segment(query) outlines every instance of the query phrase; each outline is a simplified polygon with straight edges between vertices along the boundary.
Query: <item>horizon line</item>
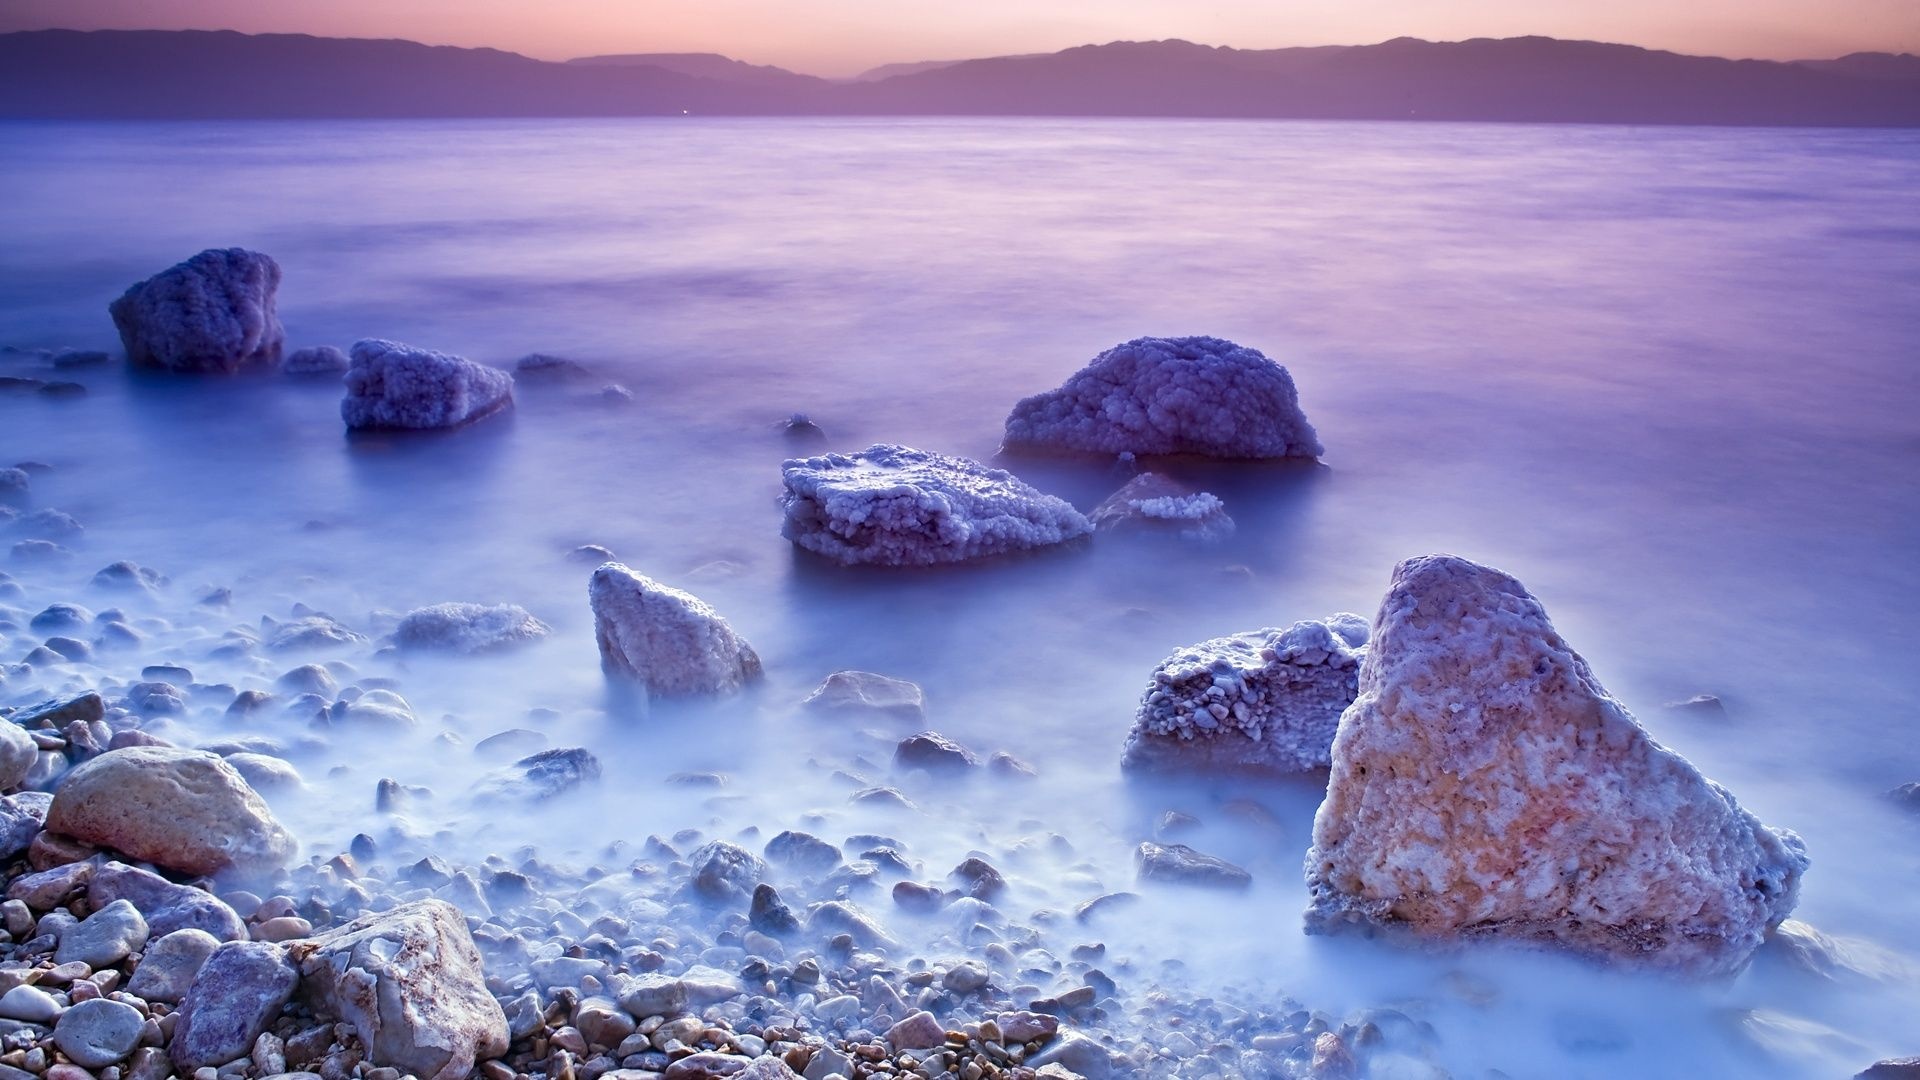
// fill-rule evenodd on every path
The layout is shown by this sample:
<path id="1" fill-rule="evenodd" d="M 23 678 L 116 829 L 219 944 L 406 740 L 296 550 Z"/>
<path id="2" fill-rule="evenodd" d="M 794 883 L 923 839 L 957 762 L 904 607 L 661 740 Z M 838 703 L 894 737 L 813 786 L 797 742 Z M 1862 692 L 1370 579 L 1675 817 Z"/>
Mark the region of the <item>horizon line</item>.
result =
<path id="1" fill-rule="evenodd" d="M 0 29 L 0 36 L 41 33 L 114 34 L 228 34 L 245 37 L 291 37 L 339 41 L 394 42 L 426 48 L 497 52 L 541 63 L 565 64 L 583 60 L 629 56 L 712 56 L 756 67 L 764 67 L 829 82 L 847 82 L 888 66 L 954 65 L 976 61 L 1051 56 L 1079 49 L 1135 44 L 1181 44 L 1216 50 L 1255 53 L 1295 50 L 1371 48 L 1402 41 L 1431 45 L 1458 45 L 1484 41 L 1500 42 L 1534 40 L 1623 48 L 1698 59 L 1787 64 L 1830 61 L 1858 55 L 1920 57 L 1916 52 L 1858 49 L 1832 57 L 1800 56 L 1789 59 L 1687 52 L 1626 42 L 1586 38 L 1557 37 L 1549 34 L 1481 35 L 1451 39 L 1424 38 L 1414 35 L 1397 35 L 1372 42 L 1251 47 L 1207 43 L 1184 37 L 1144 38 L 1116 38 L 1105 41 L 1089 41 L 1056 49 L 1022 53 L 999 53 L 951 58 L 889 61 L 870 66 L 850 75 L 822 75 L 782 65 L 752 60 L 727 52 L 698 49 L 649 50 L 639 49 L 553 58 L 494 45 L 462 45 L 427 41 L 409 37 L 318 34 L 304 31 L 250 31 L 227 28 L 102 27 L 88 28 L 62 26 Z"/>

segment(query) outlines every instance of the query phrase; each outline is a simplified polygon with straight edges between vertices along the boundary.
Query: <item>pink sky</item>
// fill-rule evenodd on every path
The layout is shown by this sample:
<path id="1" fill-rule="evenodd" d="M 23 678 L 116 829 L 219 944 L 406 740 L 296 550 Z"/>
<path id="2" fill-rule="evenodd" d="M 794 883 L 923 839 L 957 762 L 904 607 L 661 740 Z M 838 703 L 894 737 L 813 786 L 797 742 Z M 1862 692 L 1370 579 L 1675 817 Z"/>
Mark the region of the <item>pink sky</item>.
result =
<path id="1" fill-rule="evenodd" d="M 1296 45 L 1369 43 L 1404 35 L 1440 40 L 1532 34 L 1622 42 L 1689 53 L 1783 59 L 1826 58 L 1854 51 L 1920 51 L 1920 0 L 1213 0 L 630 0 L 0 0 L 0 28 L 210 28 L 368 37 L 399 37 L 437 44 L 496 47 L 551 59 L 610 52 L 709 51 L 827 76 L 848 75 L 882 63 L 1045 51 L 1109 40 L 1178 37 L 1209 44 L 1256 48 Z"/>

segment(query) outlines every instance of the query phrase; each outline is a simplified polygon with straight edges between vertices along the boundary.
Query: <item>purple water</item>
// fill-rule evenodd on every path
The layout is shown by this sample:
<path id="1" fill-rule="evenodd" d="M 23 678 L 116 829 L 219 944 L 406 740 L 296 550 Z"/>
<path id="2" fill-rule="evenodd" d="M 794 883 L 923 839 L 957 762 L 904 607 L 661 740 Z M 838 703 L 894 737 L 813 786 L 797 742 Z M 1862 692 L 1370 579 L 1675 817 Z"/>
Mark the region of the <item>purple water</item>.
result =
<path id="1" fill-rule="evenodd" d="M 1234 122 L 591 121 L 0 126 L 0 345 L 118 349 L 104 306 L 127 285 L 207 246 L 247 245 L 279 259 L 289 347 L 387 337 L 503 365 L 535 350 L 576 359 L 598 375 L 579 387 L 522 390 L 516 413 L 441 438 L 347 441 L 333 383 L 172 378 L 84 368 L 80 401 L 0 398 L 0 459 L 51 463 L 35 492 L 89 527 L 69 567 L 7 566 L 39 606 L 73 598 L 100 564 L 132 558 L 174 579 L 150 612 L 187 627 L 194 585 L 231 586 L 234 624 L 307 603 L 345 617 L 450 600 L 521 603 L 557 628 L 554 639 L 503 660 L 412 662 L 395 670 L 427 724 L 419 744 L 339 745 L 280 811 L 317 855 L 361 829 L 378 775 L 459 791 L 485 766 L 426 742 L 443 726 L 472 741 L 552 707 L 555 743 L 594 747 L 614 782 L 563 820 L 493 816 L 448 797 L 420 818 L 481 852 L 536 838 L 561 853 L 683 828 L 884 827 L 939 866 L 1058 831 L 1075 849 L 1008 865 L 1023 912 L 1131 886 L 1130 851 L 1164 809 L 1190 809 L 1209 822 L 1201 842 L 1255 872 L 1245 899 L 1150 898 L 1106 938 L 1149 970 L 1177 956 L 1196 987 L 1293 994 L 1324 1008 L 1422 1001 L 1453 1075 L 1841 1075 L 1918 1046 L 1920 823 L 1880 797 L 1920 773 L 1912 726 L 1920 684 L 1920 136 L 1908 132 Z M 1398 558 L 1445 549 L 1502 567 L 1525 581 L 1616 697 L 1766 821 L 1801 832 L 1815 860 L 1796 918 L 1892 952 L 1906 968 L 1882 981 L 1828 983 L 1758 967 L 1731 986 L 1677 986 L 1507 953 L 1433 958 L 1299 935 L 1312 784 L 1142 784 L 1119 774 L 1119 748 L 1152 666 L 1179 643 L 1348 610 L 1370 615 Z M 1178 559 L 1121 545 L 938 573 L 841 572 L 798 558 L 779 534 L 780 419 L 805 411 L 841 450 L 889 440 L 988 460 L 1009 407 L 1128 337 L 1198 333 L 1240 340 L 1287 364 L 1328 450 L 1323 471 L 1250 467 L 1197 474 L 1241 523 L 1233 543 Z M 767 685 L 733 702 L 635 718 L 607 705 L 574 545 L 590 542 L 713 603 L 767 659 Z M 794 704 L 831 669 L 879 670 L 925 686 L 931 724 L 966 742 L 1027 757 L 1043 781 L 1021 791 L 919 791 L 924 815 L 874 824 L 846 805 L 830 771 L 884 760 L 892 737 L 796 715 Z M 1120 482 L 1104 468 L 1015 462 L 1021 475 L 1088 508 Z M 209 630 L 163 638 L 206 681 L 270 677 L 267 661 L 208 662 Z M 1230 796 L 1259 797 L 1281 818 L 1277 836 L 1216 813 Z M 732 777 L 719 801 L 659 786 L 667 774 L 704 768 Z M 1441 989 L 1457 969 L 1500 988 L 1492 1004 L 1468 1005 Z M 1747 1009 L 1826 1027 L 1756 1041 Z M 1661 707 L 1702 691 L 1726 701 L 1719 720 Z M 17 617 L 0 660 L 15 661 L 38 641 Z M 635 392 L 625 409 L 597 400 L 604 381 Z"/>

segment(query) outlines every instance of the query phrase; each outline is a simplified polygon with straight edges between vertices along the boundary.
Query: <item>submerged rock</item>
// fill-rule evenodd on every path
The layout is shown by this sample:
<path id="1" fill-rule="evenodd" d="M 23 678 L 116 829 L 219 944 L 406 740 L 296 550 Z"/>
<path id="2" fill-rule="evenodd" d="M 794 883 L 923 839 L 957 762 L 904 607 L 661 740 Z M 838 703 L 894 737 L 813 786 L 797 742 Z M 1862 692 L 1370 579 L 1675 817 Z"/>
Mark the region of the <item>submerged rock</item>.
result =
<path id="1" fill-rule="evenodd" d="M 565 379 L 590 377 L 591 373 L 586 367 L 570 359 L 548 354 L 532 353 L 516 361 L 514 369 L 517 377 L 540 379 Z"/>
<path id="2" fill-rule="evenodd" d="M 915 683 L 869 672 L 848 670 L 831 673 L 801 704 L 814 711 L 884 716 L 916 721 L 924 718 L 924 697 L 921 688 Z"/>
<path id="3" fill-rule="evenodd" d="M 688 593 L 660 584 L 617 562 L 600 565 L 591 578 L 589 594 L 604 671 L 639 681 L 651 693 L 665 695 L 706 694 L 732 692 L 760 675 L 762 665 L 755 651 L 711 607 Z"/>
<path id="4" fill-rule="evenodd" d="M 367 638 L 325 614 L 312 614 L 267 627 L 265 642 L 268 648 L 278 651 L 332 647 L 363 642 Z"/>
<path id="5" fill-rule="evenodd" d="M 444 603 L 414 610 L 403 617 L 394 632 L 394 642 L 404 648 L 437 649 L 468 653 L 481 652 L 504 648 L 546 637 L 551 628 L 518 605 L 504 604 L 491 606 L 472 603 Z"/>
<path id="6" fill-rule="evenodd" d="M 344 379 L 348 392 L 341 405 L 342 417 L 349 429 L 436 429 L 462 425 L 512 405 L 514 380 L 510 373 L 455 356 L 375 338 L 358 342 L 352 347 L 351 366 Z"/>
<path id="7" fill-rule="evenodd" d="M 1120 454 L 1169 455 L 1186 454 L 1237 459 L 1315 458 L 1323 452 L 1319 439 L 1300 409 L 1296 388 L 1287 369 L 1257 351 L 1218 337 L 1139 338 L 1108 349 L 1057 389 L 1019 401 L 1006 420 L 1005 449 Z"/>
<path id="8" fill-rule="evenodd" d="M 347 354 L 338 348 L 329 345 L 304 348 L 287 354 L 280 363 L 280 370 L 283 374 L 293 376 L 333 376 L 341 374 L 350 368 L 351 361 Z"/>
<path id="9" fill-rule="evenodd" d="M 371 1064 L 395 1068 L 428 1080 L 455 1080 L 472 1072 L 477 1063 L 505 1054 L 510 1038 L 503 1009 L 486 987 L 481 959 L 461 912 L 446 901 L 428 899 L 366 916 L 293 947 L 307 996 L 322 1017 L 337 1017 L 351 1026 L 365 1047 Z"/>
<path id="10" fill-rule="evenodd" d="M 1379 612 L 1357 699 L 1338 728 L 1328 794 L 1316 817 L 1307 864 L 1312 932 L 1362 926 L 1393 928 L 1429 941 L 1495 938 L 1554 945 L 1591 956 L 1696 974 L 1736 971 L 1795 904 L 1808 859 L 1796 834 L 1766 827 L 1683 758 L 1656 743 L 1595 680 L 1585 661 L 1558 636 L 1539 601 L 1507 574 L 1453 556 L 1434 555 L 1400 563 Z"/>
<path id="11" fill-rule="evenodd" d="M 768 872 L 767 864 L 742 847 L 727 841 L 711 841 L 693 852 L 687 859 L 692 870 L 691 882 L 696 892 L 712 900 L 730 900 L 736 896 L 752 893 Z"/>
<path id="12" fill-rule="evenodd" d="M 1369 632 L 1365 620 L 1343 612 L 1322 621 L 1301 621 L 1283 630 L 1271 628 L 1210 640 L 1182 650 L 1162 661 L 1142 698 L 1122 759 L 1128 768 L 1211 770 L 1230 767 L 1289 773 L 1328 767 L 1336 728 L 1343 711 L 1354 699 Z"/>
<path id="13" fill-rule="evenodd" d="M 1240 867 L 1217 857 L 1200 852 L 1183 844 L 1163 844 L 1143 841 L 1135 851 L 1137 875 L 1141 881 L 1183 884 L 1219 888 L 1245 888 L 1251 884 L 1251 875 Z"/>
<path id="14" fill-rule="evenodd" d="M 967 771 L 979 765 L 979 759 L 972 751 L 944 735 L 933 731 L 923 731 L 901 740 L 896 746 L 893 760 L 895 767 L 902 770 L 923 769 L 933 773 L 953 773 Z"/>
<path id="15" fill-rule="evenodd" d="M 833 454 L 787 461 L 783 467 L 783 536 L 803 548 L 847 564 L 922 566 L 949 563 L 1043 547 L 1085 536 L 1093 530 L 1088 520 L 1064 500 L 1040 492 L 1009 473 L 965 459 L 895 445 L 877 444 L 854 455 Z"/>
<path id="16" fill-rule="evenodd" d="M 238 248 L 210 249 L 131 287 L 108 307 L 132 363 L 186 372 L 232 372 L 250 363 L 276 360 L 283 349 L 284 332 L 274 307 L 282 270 L 270 256 Z"/>
<path id="17" fill-rule="evenodd" d="M 482 797 L 523 799 L 537 801 L 556 797 L 601 778 L 603 768 L 597 757 L 585 749 L 576 747 L 544 750 L 521 759 L 481 781 L 476 790 Z"/>
<path id="18" fill-rule="evenodd" d="M 269 872 L 285 864 L 297 847 L 291 835 L 275 820 L 266 805 L 231 765 L 208 752 L 142 745 L 109 751 L 71 770 L 55 795 L 45 823 L 48 830 L 187 874 L 210 875 L 230 870 L 245 874 Z"/>
<path id="19" fill-rule="evenodd" d="M 1220 542 L 1234 535 L 1235 524 L 1218 497 L 1206 492 L 1195 491 L 1157 473 L 1145 472 L 1135 477 L 1103 501 L 1088 517 L 1098 531 L 1105 533 L 1132 533 L 1169 535 L 1184 540 L 1206 543 Z"/>

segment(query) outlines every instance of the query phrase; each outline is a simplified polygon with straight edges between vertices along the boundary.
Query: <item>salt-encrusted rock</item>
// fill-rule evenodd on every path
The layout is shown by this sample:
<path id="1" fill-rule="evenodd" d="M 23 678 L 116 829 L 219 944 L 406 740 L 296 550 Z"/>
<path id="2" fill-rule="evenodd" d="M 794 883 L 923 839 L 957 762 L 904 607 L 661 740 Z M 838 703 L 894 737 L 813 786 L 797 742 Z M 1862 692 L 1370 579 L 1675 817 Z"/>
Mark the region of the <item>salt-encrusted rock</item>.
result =
<path id="1" fill-rule="evenodd" d="M 352 348 L 351 366 L 344 378 L 347 392 L 340 409 L 348 429 L 430 429 L 451 427 L 473 421 L 512 405 L 514 380 L 510 373 L 458 357 L 378 339 L 358 341 Z"/>
<path id="2" fill-rule="evenodd" d="M 395 643 L 404 648 L 433 649 L 472 653 L 501 649 L 545 637 L 552 629 L 518 605 L 504 604 L 491 606 L 472 603 L 444 603 L 410 611 L 403 617 L 394 632 Z"/>
<path id="3" fill-rule="evenodd" d="M 544 750 L 523 758 L 481 780 L 476 787 L 476 793 L 485 798 L 506 798 L 538 801 L 556 797 L 589 783 L 597 782 L 602 777 L 602 767 L 596 756 L 582 747 Z"/>
<path id="4" fill-rule="evenodd" d="M 91 874 L 87 884 L 88 903 L 97 910 L 122 899 L 132 903 L 146 921 L 152 938 L 165 938 L 185 928 L 202 931 L 221 941 L 242 941 L 248 939 L 247 928 L 240 915 L 229 905 L 205 889 L 174 883 L 151 871 L 108 860 Z"/>
<path id="5" fill-rule="evenodd" d="M 221 1065 L 246 1055 L 259 1037 L 278 1016 L 299 985 L 300 977 L 283 946 L 265 942 L 229 942 L 218 947 L 201 967 L 180 1006 L 177 1023 L 168 1050 L 174 1065 L 185 1071 Z"/>
<path id="6" fill-rule="evenodd" d="M 1798 836 L 1766 827 L 1684 759 L 1653 741 L 1556 632 L 1538 600 L 1506 574 L 1451 555 L 1410 559 L 1398 566 L 1377 617 L 1356 700 L 1338 727 L 1328 794 L 1318 813 L 1306 866 L 1310 889 L 1309 930 L 1326 931 L 1353 925 L 1392 926 L 1431 942 L 1493 937 L 1555 945 L 1597 957 L 1704 975 L 1737 970 L 1794 905 L 1808 860 Z"/>
<path id="7" fill-rule="evenodd" d="M 1341 612 L 1323 621 L 1301 621 L 1283 630 L 1271 628 L 1214 639 L 1180 650 L 1160 663 L 1142 699 L 1124 749 L 1123 764 L 1130 768 L 1208 770 L 1226 768 L 1291 773 L 1327 767 L 1339 717 L 1356 696 L 1359 671 L 1370 629 L 1361 617 Z"/>
<path id="8" fill-rule="evenodd" d="M 283 374 L 301 376 L 339 375 L 349 369 L 351 362 L 347 354 L 334 346 L 324 345 L 305 348 L 290 353 L 281 361 L 280 369 Z"/>
<path id="9" fill-rule="evenodd" d="M 39 751 L 37 744 L 25 728 L 10 720 L 0 720 L 0 790 L 10 790 L 21 785 L 34 765 Z"/>
<path id="10" fill-rule="evenodd" d="M 915 683 L 869 672 L 848 670 L 831 673 L 803 702 L 804 707 L 818 711 L 890 716 L 894 718 L 917 721 L 924 718 L 924 697 L 921 688 Z"/>
<path id="11" fill-rule="evenodd" d="M 294 946 L 308 997 L 322 1016 L 336 1017 L 351 1025 L 366 1047 L 371 1064 L 396 1068 L 429 1080 L 453 1080 L 467 1076 L 477 1063 L 503 1055 L 510 1041 L 506 1017 L 485 984 L 481 958 L 459 910 L 444 901 L 430 899 L 363 916 L 346 925 Z"/>
<path id="12" fill-rule="evenodd" d="M 639 681 L 651 693 L 663 695 L 731 693 L 761 674 L 761 663 L 755 651 L 710 606 L 689 594 L 660 584 L 619 563 L 610 561 L 595 570 L 588 589 L 604 671 Z"/>
<path id="13" fill-rule="evenodd" d="M 788 460 L 783 466 L 783 536 L 803 548 L 847 564 L 922 566 L 949 563 L 1043 547 L 1085 536 L 1093 530 L 1088 520 L 1064 500 L 1039 492 L 1010 473 L 969 460 L 896 445 L 876 444 L 861 452 Z"/>
<path id="14" fill-rule="evenodd" d="M 1220 339 L 1200 337 L 1138 338 L 1106 350 L 1059 388 L 1018 402 L 1006 422 L 1005 447 L 1010 450 L 1066 451 L 1104 454 L 1191 455 L 1238 459 L 1313 458 L 1323 453 L 1319 439 L 1300 409 L 1296 388 L 1287 369 L 1253 349 Z"/>
<path id="15" fill-rule="evenodd" d="M 150 943 L 127 987 L 128 992 L 144 1000 L 177 1003 L 183 999 L 198 973 L 221 943 L 218 939 L 202 930 L 188 928 L 175 931 Z"/>
<path id="16" fill-rule="evenodd" d="M 275 309 L 275 293 L 282 277 L 278 264 L 266 255 L 238 248 L 207 250 L 134 286 L 110 304 L 109 311 L 132 363 L 188 372 L 232 372 L 249 363 L 278 359 L 285 337 Z"/>
<path id="17" fill-rule="evenodd" d="M 1105 533 L 1133 533 L 1174 536 L 1180 539 L 1204 543 L 1220 542 L 1234 535 L 1235 524 L 1219 498 L 1210 493 L 1195 491 L 1158 473 L 1144 472 L 1135 477 L 1103 501 L 1088 517 L 1098 531 Z"/>
<path id="18" fill-rule="evenodd" d="M 245 874 L 268 872 L 283 865 L 295 851 L 295 841 L 236 770 L 214 754 L 174 748 L 145 746 L 109 751 L 71 770 L 55 796 L 45 824 L 49 830 L 187 874 L 210 875 L 230 870 Z"/>
<path id="19" fill-rule="evenodd" d="M 1135 859 L 1138 878 L 1142 881 L 1183 884 L 1220 888 L 1244 888 L 1251 884 L 1251 875 L 1242 868 L 1215 856 L 1209 855 L 1182 844 L 1162 844 L 1143 841 L 1136 850 Z"/>

